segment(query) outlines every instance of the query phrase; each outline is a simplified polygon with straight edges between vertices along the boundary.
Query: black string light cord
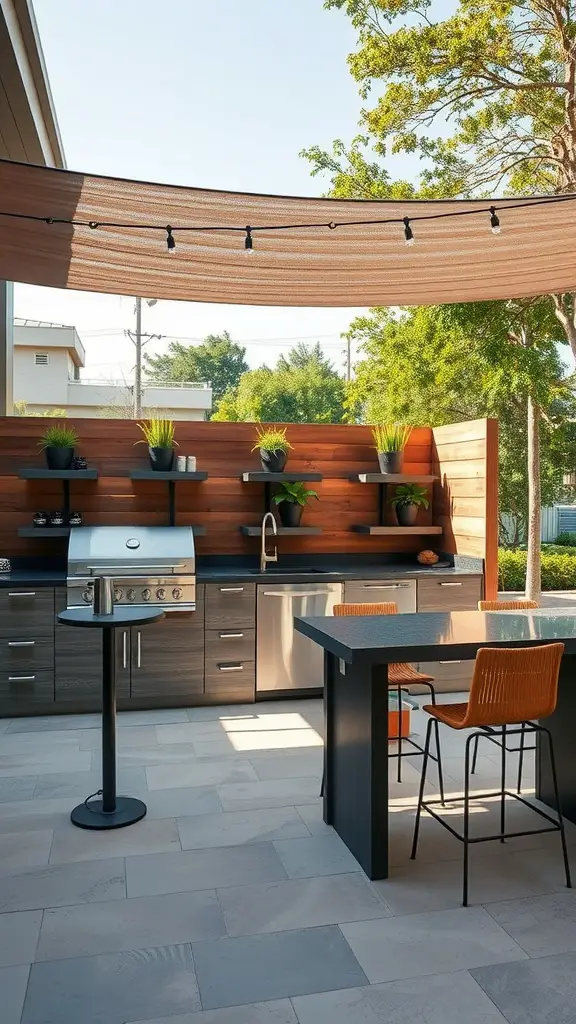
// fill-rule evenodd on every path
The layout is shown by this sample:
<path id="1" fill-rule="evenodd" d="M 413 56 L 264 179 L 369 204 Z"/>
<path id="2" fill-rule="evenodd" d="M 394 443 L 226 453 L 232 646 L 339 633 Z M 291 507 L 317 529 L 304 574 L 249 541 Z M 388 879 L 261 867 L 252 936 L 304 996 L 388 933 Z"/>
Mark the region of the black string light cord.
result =
<path id="1" fill-rule="evenodd" d="M 412 245 L 415 240 L 412 225 L 417 222 L 472 216 L 489 215 L 490 228 L 495 235 L 500 231 L 500 220 L 497 214 L 507 211 L 566 202 L 576 200 L 576 193 L 531 199 L 523 202 L 499 203 L 485 207 L 428 214 L 377 219 L 298 223 L 273 225 L 253 225 L 244 227 L 219 225 L 192 226 L 188 225 L 166 225 L 88 220 L 48 217 L 0 210 L 0 217 L 31 221 L 51 225 L 56 224 L 87 228 L 94 230 L 101 228 L 128 229 L 166 232 L 166 242 L 169 253 L 174 253 L 176 245 L 173 233 L 225 233 L 230 232 L 245 233 L 244 249 L 249 252 L 253 249 L 253 234 L 259 232 L 321 229 L 326 228 L 333 230 L 343 227 L 358 227 L 397 224 L 402 227 L 406 243 Z"/>

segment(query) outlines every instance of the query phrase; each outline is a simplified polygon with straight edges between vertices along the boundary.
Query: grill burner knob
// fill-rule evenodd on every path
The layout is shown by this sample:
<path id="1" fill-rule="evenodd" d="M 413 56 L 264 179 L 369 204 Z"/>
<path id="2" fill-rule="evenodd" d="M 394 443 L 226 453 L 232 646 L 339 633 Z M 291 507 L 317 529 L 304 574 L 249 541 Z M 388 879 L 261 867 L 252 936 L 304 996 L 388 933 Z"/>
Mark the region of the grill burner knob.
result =
<path id="1" fill-rule="evenodd" d="M 151 592 L 152 591 L 148 588 L 144 588 L 142 591 L 142 599 L 145 601 L 149 601 L 152 595 Z"/>
<path id="2" fill-rule="evenodd" d="M 157 598 L 162 601 L 166 599 L 166 590 L 163 588 L 159 588 L 156 593 Z"/>
<path id="3" fill-rule="evenodd" d="M 136 591 L 133 589 L 129 589 L 127 592 L 127 597 L 129 601 L 134 601 L 136 597 Z"/>
<path id="4" fill-rule="evenodd" d="M 82 599 L 83 599 L 85 603 L 91 604 L 93 600 L 93 591 L 89 590 L 85 590 L 82 594 Z"/>
<path id="5" fill-rule="evenodd" d="M 172 590 L 172 596 L 174 600 L 178 600 L 182 598 L 183 594 L 183 590 L 181 588 L 177 587 Z"/>
<path id="6" fill-rule="evenodd" d="M 123 596 L 123 590 L 119 588 L 114 588 L 114 600 L 118 602 L 119 600 L 120 602 Z"/>

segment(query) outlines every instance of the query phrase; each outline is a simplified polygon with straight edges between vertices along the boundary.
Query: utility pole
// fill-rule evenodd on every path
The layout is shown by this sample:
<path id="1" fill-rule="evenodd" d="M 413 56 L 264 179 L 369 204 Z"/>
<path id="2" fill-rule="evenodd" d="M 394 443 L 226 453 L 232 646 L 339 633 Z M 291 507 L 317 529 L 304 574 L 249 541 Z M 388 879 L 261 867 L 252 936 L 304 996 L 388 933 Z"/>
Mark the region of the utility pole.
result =
<path id="1" fill-rule="evenodd" d="M 136 297 L 135 302 L 136 325 L 135 338 L 134 340 L 136 353 L 134 395 L 134 419 L 140 419 L 142 415 L 142 350 L 141 313 L 142 301 L 141 297 Z"/>
<path id="2" fill-rule="evenodd" d="M 347 336 L 346 341 L 346 349 L 345 353 L 346 359 L 346 380 L 349 382 L 351 379 L 351 341 L 350 336 Z"/>

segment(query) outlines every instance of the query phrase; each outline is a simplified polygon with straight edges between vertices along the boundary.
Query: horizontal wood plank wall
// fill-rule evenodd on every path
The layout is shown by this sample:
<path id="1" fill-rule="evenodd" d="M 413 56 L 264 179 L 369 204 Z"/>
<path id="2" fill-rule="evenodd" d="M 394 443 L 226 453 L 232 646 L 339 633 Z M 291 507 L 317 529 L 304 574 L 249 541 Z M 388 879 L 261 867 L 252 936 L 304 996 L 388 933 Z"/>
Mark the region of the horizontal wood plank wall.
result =
<path id="1" fill-rule="evenodd" d="M 498 421 L 482 419 L 469 422 L 432 428 L 432 472 L 441 477 L 434 489 L 434 521 L 443 527 L 443 550 L 452 553 L 485 559 L 485 596 L 489 599 L 496 599 L 498 589 Z"/>
<path id="2" fill-rule="evenodd" d="M 320 500 L 305 508 L 303 524 L 321 527 L 323 532 L 317 536 L 279 538 L 279 553 L 417 551 L 425 547 L 442 547 L 442 537 L 372 537 L 351 532 L 353 524 L 377 525 L 377 486 L 348 481 L 349 474 L 379 471 L 369 426 L 290 424 L 287 432 L 293 446 L 287 470 L 322 472 L 324 480 L 310 486 L 318 490 Z M 260 524 L 263 510 L 263 485 L 241 482 L 241 471 L 261 469 L 257 452 L 251 453 L 256 429 L 250 423 L 177 422 L 176 433 L 180 453 L 196 455 L 199 470 L 208 471 L 209 479 L 202 483 L 187 482 L 176 484 L 177 524 L 206 526 L 207 534 L 196 541 L 198 554 L 257 554 L 258 539 L 242 536 L 239 527 Z M 129 480 L 130 469 L 149 467 L 145 445 L 134 446 L 140 435 L 133 420 L 70 419 L 81 439 L 77 449 L 100 474 L 97 481 L 71 481 L 71 509 L 82 511 L 85 525 L 162 525 L 167 522 L 168 500 L 167 483 Z M 0 556 L 65 553 L 67 540 L 41 540 L 18 538 L 18 527 L 31 525 L 34 511 L 60 509 L 62 489 L 59 481 L 24 481 L 16 476 L 22 465 L 45 465 L 37 443 L 48 422 L 45 418 L 0 418 Z M 432 431 L 427 427 L 414 429 L 405 457 L 405 472 L 431 473 Z M 432 523 L 432 510 L 421 512 L 420 523 Z M 453 429 L 458 432 L 467 427 L 465 423 Z"/>

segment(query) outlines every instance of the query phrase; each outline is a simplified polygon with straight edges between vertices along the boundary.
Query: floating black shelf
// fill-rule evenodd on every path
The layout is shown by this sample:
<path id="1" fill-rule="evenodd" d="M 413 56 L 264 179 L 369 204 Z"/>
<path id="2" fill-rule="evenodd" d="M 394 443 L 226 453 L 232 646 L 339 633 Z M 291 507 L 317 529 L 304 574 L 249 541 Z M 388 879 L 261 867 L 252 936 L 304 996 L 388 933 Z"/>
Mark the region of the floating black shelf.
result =
<path id="1" fill-rule="evenodd" d="M 32 527 L 22 527 L 18 529 L 18 536 L 29 538 L 64 538 L 69 536 L 71 527 Z"/>
<path id="2" fill-rule="evenodd" d="M 62 481 L 63 493 L 63 510 L 65 522 L 68 518 L 70 513 L 70 481 L 75 480 L 96 480 L 99 472 L 95 469 L 87 469 L 51 470 L 45 467 L 41 468 L 35 467 L 21 467 L 18 472 L 19 478 L 27 480 L 45 480 L 52 479 Z M 30 536 L 20 532 L 19 536 Z M 54 532 L 59 528 L 49 528 Z M 65 533 L 60 536 L 66 536 L 69 534 Z"/>
<path id="3" fill-rule="evenodd" d="M 387 484 L 394 485 L 410 483 L 423 484 L 431 484 L 438 480 L 439 476 L 431 475 L 407 474 L 360 473 L 350 475 L 349 479 L 354 482 Z"/>
<path id="4" fill-rule="evenodd" d="M 279 536 L 318 535 L 323 531 L 320 527 L 291 527 L 277 526 L 277 533 Z M 240 532 L 246 536 L 255 537 L 261 536 L 262 531 L 261 526 L 240 526 Z M 274 531 L 270 528 L 266 528 L 266 536 L 274 536 Z"/>
<path id="5" fill-rule="evenodd" d="M 135 469 L 130 472 L 130 478 L 134 480 L 142 480 L 168 482 L 168 503 L 169 507 L 168 518 L 168 525 L 176 526 L 176 503 L 175 486 L 176 482 L 200 482 L 208 479 L 208 473 L 204 471 L 196 471 L 192 472 L 172 470 L 167 472 L 149 469 Z M 200 536 L 206 532 L 204 527 L 193 528 L 193 532 Z"/>
<path id="6" fill-rule="evenodd" d="M 410 536 L 423 535 L 440 535 L 444 532 L 441 526 L 410 526 L 406 527 L 400 526 L 392 526 L 378 525 L 374 526 L 354 525 L 351 528 L 353 532 L 370 535 Z"/>
<path id="7" fill-rule="evenodd" d="M 241 474 L 241 479 L 245 482 L 264 483 L 312 481 L 319 481 L 323 479 L 323 475 L 319 473 L 301 472 L 282 472 L 276 473 L 264 471 L 246 471 Z"/>

